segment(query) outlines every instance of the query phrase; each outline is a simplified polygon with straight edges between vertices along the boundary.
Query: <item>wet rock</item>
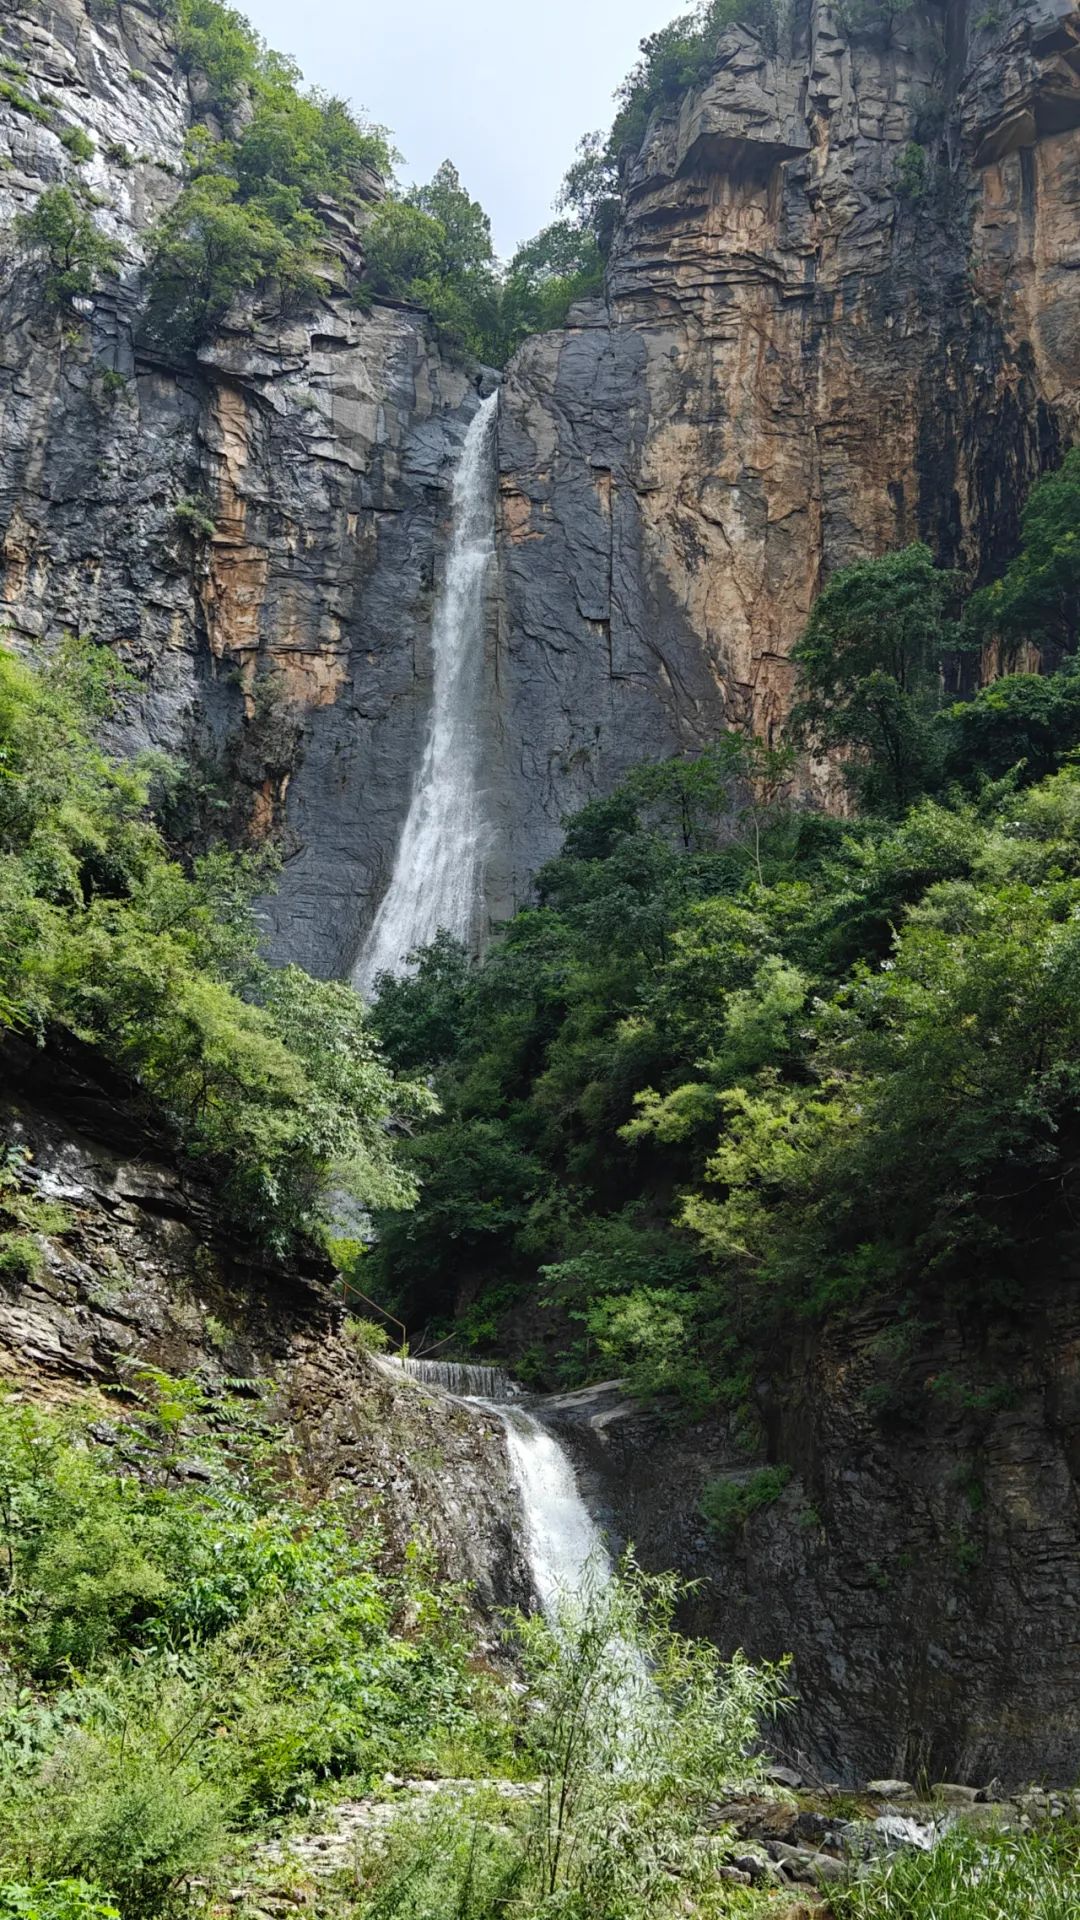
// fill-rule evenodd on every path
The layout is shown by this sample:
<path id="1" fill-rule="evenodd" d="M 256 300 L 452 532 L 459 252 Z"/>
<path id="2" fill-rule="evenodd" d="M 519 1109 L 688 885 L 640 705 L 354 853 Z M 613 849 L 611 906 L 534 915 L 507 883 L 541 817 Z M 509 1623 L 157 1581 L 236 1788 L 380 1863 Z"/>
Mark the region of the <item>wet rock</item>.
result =
<path id="1" fill-rule="evenodd" d="M 782 1866 L 790 1879 L 813 1884 L 821 1882 L 838 1882 L 845 1877 L 845 1866 L 832 1856 L 816 1850 L 797 1847 L 778 1841 L 769 1841 L 769 1853 L 775 1861 Z"/>

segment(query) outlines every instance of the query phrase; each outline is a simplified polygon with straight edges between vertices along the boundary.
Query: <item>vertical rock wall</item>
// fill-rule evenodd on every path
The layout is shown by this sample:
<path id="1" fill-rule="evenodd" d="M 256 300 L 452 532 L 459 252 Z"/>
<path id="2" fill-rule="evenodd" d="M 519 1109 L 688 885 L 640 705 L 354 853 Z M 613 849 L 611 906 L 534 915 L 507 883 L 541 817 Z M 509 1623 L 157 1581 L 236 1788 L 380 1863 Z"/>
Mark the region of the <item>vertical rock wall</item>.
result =
<path id="1" fill-rule="evenodd" d="M 643 758 L 697 749 L 730 724 L 779 733 L 791 698 L 789 650 L 828 569 L 919 536 L 945 561 L 984 575 L 1009 553 L 1026 484 L 1076 434 L 1080 407 L 1080 12 L 1066 0 L 1012 0 L 977 30 L 965 5 L 919 0 L 886 33 L 841 30 L 836 4 L 797 0 L 774 49 L 741 28 L 726 34 L 707 82 L 654 122 L 628 172 L 606 299 L 575 311 L 565 331 L 528 341 L 507 371 L 501 408 L 498 582 L 489 631 L 488 804 L 497 831 L 488 884 L 493 917 L 511 910 L 558 843 L 561 817 Z M 10 240 L 0 270 L 0 618 L 17 642 L 52 641 L 66 628 L 113 643 L 142 679 L 125 738 L 207 750 L 230 770 L 235 810 L 253 834 L 279 833 L 286 865 L 267 919 L 271 948 L 324 974 L 347 972 L 389 873 L 428 719 L 432 598 L 443 557 L 451 471 L 478 394 L 478 376 L 447 362 L 422 314 L 385 305 L 361 314 L 333 289 L 302 319 L 248 307 L 187 366 L 138 349 L 139 268 L 147 227 L 177 191 L 184 138 L 200 99 L 155 15 L 132 3 L 97 19 L 82 0 L 17 1 L 0 15 L 0 48 L 20 103 L 0 90 L 0 229 L 51 183 L 78 179 L 96 195 L 98 220 L 125 245 L 124 276 L 79 324 L 52 318 Z M 337 243 L 355 267 L 363 233 L 342 216 Z M 95 154 L 78 164 L 60 136 L 79 127 Z"/>
<path id="2" fill-rule="evenodd" d="M 605 304 L 575 311 L 565 332 L 528 342 L 509 369 L 504 394 L 502 452 L 503 619 L 498 658 L 508 766 L 518 785 L 508 796 L 515 893 L 557 842 L 559 816 L 641 757 L 690 749 L 726 724 L 777 734 L 792 697 L 788 654 L 824 576 L 838 565 L 918 538 L 927 540 L 941 562 L 984 575 L 1009 555 L 1026 486 L 1080 427 L 1080 13 L 1066 0 L 1019 0 L 976 29 L 962 4 L 916 3 L 888 31 L 842 31 L 838 6 L 817 0 L 793 8 L 774 51 L 746 29 L 727 33 L 708 81 L 654 123 L 628 174 Z"/>
<path id="3" fill-rule="evenodd" d="M 47 124 L 0 96 L 0 226 L 7 233 L 0 273 L 0 624 L 17 644 L 53 643 L 65 629 L 113 644 L 142 682 L 125 715 L 124 742 L 198 750 L 222 761 L 240 787 L 233 808 L 255 836 L 278 831 L 286 855 L 280 890 L 265 908 L 271 949 L 326 976 L 347 971 L 390 867 L 427 721 L 431 599 L 442 550 L 452 468 L 478 396 L 476 376 L 446 361 L 423 314 L 383 304 L 361 313 L 328 283 L 315 312 L 291 319 L 257 306 L 239 310 L 191 364 L 172 364 L 139 345 L 140 273 L 146 230 L 178 190 L 184 138 L 196 112 L 191 86 L 155 16 L 132 4 L 98 21 L 79 0 L 0 14 L 0 48 L 23 98 L 45 106 Z M 123 277 L 83 322 L 45 308 L 32 263 L 19 258 L 10 223 L 47 187 L 61 182 L 91 189 L 100 224 L 125 246 Z M 77 127 L 94 142 L 94 158 L 77 165 L 60 136 Z M 355 259 L 361 241 L 344 220 L 340 248 Z"/>

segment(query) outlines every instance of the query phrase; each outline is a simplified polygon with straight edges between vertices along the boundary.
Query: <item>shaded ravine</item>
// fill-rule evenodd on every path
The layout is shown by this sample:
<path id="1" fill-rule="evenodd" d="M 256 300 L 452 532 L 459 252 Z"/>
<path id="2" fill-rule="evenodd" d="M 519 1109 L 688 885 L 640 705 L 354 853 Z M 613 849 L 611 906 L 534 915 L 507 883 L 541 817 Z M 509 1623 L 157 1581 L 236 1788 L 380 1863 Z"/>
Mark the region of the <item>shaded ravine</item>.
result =
<path id="1" fill-rule="evenodd" d="M 432 701 L 424 752 L 395 857 L 391 879 L 364 944 L 353 977 L 358 990 L 369 993 L 381 974 L 401 971 L 410 953 L 444 931 L 471 947 L 478 938 L 486 825 L 480 781 L 480 709 L 484 658 L 484 588 L 494 549 L 494 436 L 498 391 L 483 399 L 468 428 L 453 483 L 451 535 L 445 577 L 435 608 L 432 630 L 433 677 Z"/>

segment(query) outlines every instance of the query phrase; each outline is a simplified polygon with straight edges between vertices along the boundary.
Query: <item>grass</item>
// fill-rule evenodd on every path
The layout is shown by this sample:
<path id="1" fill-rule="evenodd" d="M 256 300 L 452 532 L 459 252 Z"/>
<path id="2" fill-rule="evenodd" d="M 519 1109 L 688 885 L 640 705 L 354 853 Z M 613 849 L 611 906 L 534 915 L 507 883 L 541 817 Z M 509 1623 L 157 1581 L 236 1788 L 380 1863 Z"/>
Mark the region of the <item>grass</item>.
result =
<path id="1" fill-rule="evenodd" d="M 1028 1833 L 1001 1832 L 984 1835 L 958 1824 L 930 1853 L 907 1851 L 896 1853 L 867 1877 L 831 1894 L 833 1920 L 1075 1920 L 1080 1911 L 1080 1829 L 1060 1828 Z"/>

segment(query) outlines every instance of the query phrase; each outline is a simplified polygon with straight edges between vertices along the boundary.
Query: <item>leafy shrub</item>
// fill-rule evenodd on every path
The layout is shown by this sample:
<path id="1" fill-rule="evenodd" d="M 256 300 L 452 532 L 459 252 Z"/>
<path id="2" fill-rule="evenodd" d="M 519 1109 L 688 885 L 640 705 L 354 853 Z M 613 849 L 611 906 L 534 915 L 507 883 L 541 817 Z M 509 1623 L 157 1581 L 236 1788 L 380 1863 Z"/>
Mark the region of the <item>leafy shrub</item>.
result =
<path id="1" fill-rule="evenodd" d="M 380 1881 L 366 1913 L 436 1920 L 452 1913 L 473 1920 L 540 1920 L 541 1915 L 591 1916 L 598 1920 L 674 1920 L 678 1914 L 729 1910 L 717 1853 L 699 1844 L 707 1810 L 725 1781 L 753 1777 L 763 1725 L 788 1699 L 784 1665 L 754 1667 L 741 1656 L 726 1664 L 708 1643 L 686 1640 L 671 1625 L 684 1590 L 673 1576 L 646 1577 L 628 1560 L 610 1582 L 597 1566 L 580 1595 L 556 1597 L 552 1621 L 539 1614 L 510 1622 L 526 1678 L 528 1705 L 519 1730 L 527 1761 L 540 1785 L 511 1824 L 506 1805 L 469 1807 L 431 1823 L 403 1823 L 375 1872 Z"/>
<path id="2" fill-rule="evenodd" d="M 385 1326 L 369 1319 L 350 1317 L 344 1321 L 343 1331 L 345 1338 L 359 1351 L 365 1353 L 381 1353 L 386 1351 L 391 1344 L 389 1334 Z"/>
<path id="3" fill-rule="evenodd" d="M 392 159 L 383 130 L 357 120 L 343 100 L 315 88 L 302 93 L 295 63 L 267 49 L 242 14 L 216 0 L 179 0 L 178 42 L 182 64 L 205 83 L 210 105 L 224 121 L 230 137 L 216 141 L 203 126 L 195 128 L 188 141 L 185 187 L 150 236 L 148 324 L 152 335 L 174 349 L 189 350 L 218 325 L 236 298 L 272 281 L 284 305 L 308 303 L 318 289 L 317 259 L 325 234 L 321 202 L 328 196 L 349 201 L 361 172 L 388 173 Z"/>
<path id="4" fill-rule="evenodd" d="M 86 162 L 93 157 L 95 150 L 94 143 L 81 128 L 73 126 L 64 130 L 60 136 L 62 144 L 77 163 Z"/>
<path id="5" fill-rule="evenodd" d="M 320 1783 L 354 1773 L 363 1779 L 490 1722 L 489 1764 L 502 1739 L 496 1689 L 470 1669 L 461 1595 L 433 1580 L 425 1554 L 411 1550 L 392 1572 L 372 1518 L 347 1501 L 303 1497 L 290 1438 L 259 1399 L 208 1401 L 196 1385 L 145 1369 L 131 1378 L 128 1411 L 103 1432 L 98 1407 L 92 1436 L 83 1420 L 0 1404 L 0 1641 L 6 1662 L 0 1692 L 0 1874 L 19 1887 L 81 1876 L 140 1919 L 161 1911 L 182 1879 L 213 1866 L 226 1829 L 307 1801 Z"/>
<path id="6" fill-rule="evenodd" d="M 65 1879 L 29 1884 L 10 1883 L 0 1886 L 0 1920 L 120 1920 L 119 1911 L 99 1888 L 79 1879 Z"/>
<path id="7" fill-rule="evenodd" d="M 702 1514 L 711 1529 L 723 1538 L 729 1539 L 736 1535 L 754 1513 L 778 1500 L 791 1478 L 790 1466 L 762 1467 L 747 1479 L 724 1478 L 712 1481 L 704 1488 L 700 1504 Z"/>
<path id="8" fill-rule="evenodd" d="M 74 299 L 89 296 L 101 278 L 114 274 L 121 257 L 121 246 L 101 233 L 88 210 L 80 205 L 68 187 L 58 186 L 44 190 L 32 210 L 16 217 L 15 232 L 19 244 L 30 256 L 39 259 L 45 267 L 44 292 L 49 305 L 68 308 Z"/>
<path id="9" fill-rule="evenodd" d="M 318 1229 L 328 1180 L 361 1199 L 409 1204 L 415 1189 L 382 1122 L 391 1110 L 421 1112 L 432 1105 L 426 1089 L 395 1082 L 380 1060 L 360 999 L 341 983 L 316 982 L 294 967 L 276 973 L 258 960 L 253 901 L 268 877 L 265 862 L 213 851 L 185 871 L 169 857 L 149 810 L 150 768 L 112 760 L 95 745 L 88 728 L 116 697 L 108 685 L 113 658 L 103 649 L 68 646 L 40 673 L 0 649 L 0 745 L 5 775 L 0 787 L 0 1023 L 44 1037 L 52 1025 L 67 1028 L 131 1074 L 191 1155 L 217 1168 L 223 1201 L 263 1243 L 285 1249 L 299 1233 Z"/>

